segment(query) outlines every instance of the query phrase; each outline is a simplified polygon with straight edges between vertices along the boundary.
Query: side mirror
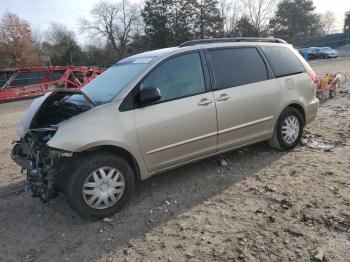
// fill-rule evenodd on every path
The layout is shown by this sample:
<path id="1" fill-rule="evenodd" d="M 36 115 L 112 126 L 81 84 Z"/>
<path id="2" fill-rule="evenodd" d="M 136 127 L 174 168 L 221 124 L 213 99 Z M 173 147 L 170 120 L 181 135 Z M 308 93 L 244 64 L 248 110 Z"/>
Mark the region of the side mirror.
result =
<path id="1" fill-rule="evenodd" d="M 155 87 L 145 87 L 140 89 L 139 94 L 138 96 L 140 105 L 143 106 L 157 101 L 160 100 L 161 96 L 159 89 Z"/>

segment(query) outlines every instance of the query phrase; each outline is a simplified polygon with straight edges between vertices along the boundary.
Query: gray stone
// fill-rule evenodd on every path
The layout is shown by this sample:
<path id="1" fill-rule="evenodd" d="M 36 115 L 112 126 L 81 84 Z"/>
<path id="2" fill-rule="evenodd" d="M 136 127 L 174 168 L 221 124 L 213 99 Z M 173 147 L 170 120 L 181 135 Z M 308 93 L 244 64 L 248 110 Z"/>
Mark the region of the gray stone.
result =
<path id="1" fill-rule="evenodd" d="M 228 162 L 224 159 L 221 160 L 221 165 L 222 167 L 226 167 L 228 164 Z"/>

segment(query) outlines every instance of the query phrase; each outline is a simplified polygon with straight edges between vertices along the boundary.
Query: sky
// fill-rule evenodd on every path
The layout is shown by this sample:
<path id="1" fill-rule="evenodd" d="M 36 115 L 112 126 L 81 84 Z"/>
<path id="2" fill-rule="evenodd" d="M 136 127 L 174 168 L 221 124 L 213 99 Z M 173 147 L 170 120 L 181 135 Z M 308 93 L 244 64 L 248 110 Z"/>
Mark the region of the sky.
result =
<path id="1" fill-rule="evenodd" d="M 33 28 L 41 30 L 45 30 L 51 22 L 63 23 L 71 30 L 75 32 L 79 42 L 84 43 L 88 41 L 87 35 L 82 35 L 79 31 L 79 27 L 78 18 L 83 17 L 89 18 L 90 9 L 101 0 L 0 0 L 0 16 L 7 12 L 11 12 L 16 14 L 30 23 Z M 328 10 L 334 12 L 338 21 L 337 26 L 339 31 L 341 30 L 345 12 L 350 10 L 350 0 L 314 0 L 314 4 L 316 7 L 316 12 L 322 13 Z M 133 0 L 133 2 L 143 3 L 143 0 Z"/>

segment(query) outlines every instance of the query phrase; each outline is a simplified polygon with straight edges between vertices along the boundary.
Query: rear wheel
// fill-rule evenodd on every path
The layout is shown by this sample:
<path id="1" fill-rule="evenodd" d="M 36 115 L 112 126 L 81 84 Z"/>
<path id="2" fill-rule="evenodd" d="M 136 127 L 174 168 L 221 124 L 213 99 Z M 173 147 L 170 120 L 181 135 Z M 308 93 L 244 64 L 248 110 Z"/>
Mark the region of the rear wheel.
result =
<path id="1" fill-rule="evenodd" d="M 329 98 L 331 98 L 331 99 L 335 97 L 336 95 L 336 91 L 334 90 L 330 90 L 329 94 Z"/>
<path id="2" fill-rule="evenodd" d="M 281 114 L 276 124 L 273 136 L 269 141 L 270 146 L 275 149 L 283 151 L 289 150 L 294 148 L 299 142 L 301 138 L 303 130 L 303 126 L 304 122 L 301 113 L 296 109 L 292 107 L 287 107 Z"/>
<path id="3" fill-rule="evenodd" d="M 135 182 L 135 178 L 133 170 L 127 161 L 117 156 L 112 155 L 109 153 L 100 152 L 98 153 L 93 153 L 82 158 L 75 169 L 66 186 L 65 193 L 67 200 L 72 209 L 76 211 L 80 215 L 87 218 L 102 219 L 100 218 L 108 217 L 121 210 L 127 202 L 134 188 Z"/>
<path id="4" fill-rule="evenodd" d="M 317 91 L 316 96 L 319 100 L 322 100 L 324 96 L 323 93 L 324 92 L 318 92 Z"/>

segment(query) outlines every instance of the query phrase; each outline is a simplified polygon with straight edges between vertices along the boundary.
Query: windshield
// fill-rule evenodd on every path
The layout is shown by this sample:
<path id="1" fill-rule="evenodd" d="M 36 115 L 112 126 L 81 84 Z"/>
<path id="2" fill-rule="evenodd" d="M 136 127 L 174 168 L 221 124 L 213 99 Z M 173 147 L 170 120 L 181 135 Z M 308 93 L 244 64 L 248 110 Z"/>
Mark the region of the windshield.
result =
<path id="1" fill-rule="evenodd" d="M 81 89 L 97 104 L 101 104 L 109 102 L 122 90 L 137 76 L 146 68 L 151 59 L 138 59 L 125 62 L 120 62 L 114 65 L 109 68 L 95 79 L 89 83 Z"/>
<path id="2" fill-rule="evenodd" d="M 320 48 L 324 51 L 331 51 L 333 50 L 329 47 Z"/>

